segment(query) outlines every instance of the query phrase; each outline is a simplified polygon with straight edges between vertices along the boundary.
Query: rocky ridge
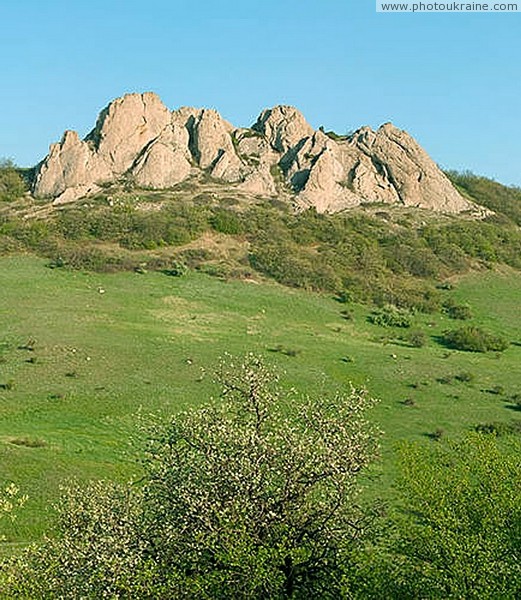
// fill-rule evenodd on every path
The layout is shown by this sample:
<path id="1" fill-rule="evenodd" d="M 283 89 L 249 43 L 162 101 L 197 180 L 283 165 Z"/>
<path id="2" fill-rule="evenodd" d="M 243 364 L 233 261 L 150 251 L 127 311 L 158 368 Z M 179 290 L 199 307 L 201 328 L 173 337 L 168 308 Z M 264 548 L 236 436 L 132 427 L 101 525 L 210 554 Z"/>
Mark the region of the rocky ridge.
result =
<path id="1" fill-rule="evenodd" d="M 166 189 L 186 180 L 203 174 L 243 192 L 264 196 L 285 197 L 300 209 L 315 207 L 318 212 L 335 212 L 358 205 L 375 202 L 419 207 L 446 213 L 479 212 L 479 208 L 459 194 L 444 174 L 410 135 L 388 123 L 375 131 L 365 126 L 348 136 L 338 136 L 313 129 L 298 110 L 289 106 L 278 106 L 263 111 L 251 128 L 236 128 L 221 117 L 215 110 L 183 107 L 170 112 L 154 93 L 127 94 L 111 102 L 100 114 L 94 129 L 82 141 L 76 132 L 66 131 L 59 143 L 52 144 L 48 156 L 37 166 L 33 192 L 36 197 L 52 199 L 56 203 L 68 202 L 98 193 L 102 186 L 124 180 L 130 181 L 143 188 Z"/>

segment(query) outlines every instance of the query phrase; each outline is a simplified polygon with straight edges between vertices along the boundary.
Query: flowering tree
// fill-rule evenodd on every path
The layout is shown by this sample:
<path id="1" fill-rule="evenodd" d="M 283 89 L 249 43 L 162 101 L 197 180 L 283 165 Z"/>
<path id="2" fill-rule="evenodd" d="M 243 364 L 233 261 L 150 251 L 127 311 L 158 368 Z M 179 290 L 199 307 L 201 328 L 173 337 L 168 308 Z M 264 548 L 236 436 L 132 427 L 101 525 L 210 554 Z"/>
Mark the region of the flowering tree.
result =
<path id="1" fill-rule="evenodd" d="M 222 381 L 222 396 L 200 409 L 174 415 L 169 422 L 150 425 L 143 485 L 125 490 L 100 484 L 70 496 L 62 508 L 62 535 L 9 566 L 10 581 L 16 593 L 68 598 L 130 597 L 151 598 L 281 598 L 338 597 L 346 554 L 364 526 L 364 516 L 357 506 L 357 475 L 376 453 L 375 436 L 364 419 L 364 412 L 373 402 L 364 392 L 351 389 L 347 394 L 313 400 L 291 393 L 280 395 L 277 378 L 253 355 L 240 364 L 229 363 Z"/>
<path id="2" fill-rule="evenodd" d="M 291 393 L 281 398 L 277 379 L 256 357 L 250 356 L 241 364 L 229 364 L 222 379 L 222 397 L 205 408 L 174 416 L 166 427 L 160 426 L 152 437 L 147 463 L 148 481 L 145 492 L 150 537 L 157 544 L 163 571 L 175 572 L 179 578 L 179 585 L 186 596 L 229 597 L 326 597 L 338 584 L 344 552 L 363 527 L 364 519 L 356 504 L 356 476 L 375 454 L 375 436 L 362 416 L 372 402 L 364 392 L 352 390 L 348 393 L 318 400 L 302 399 Z"/>
<path id="3" fill-rule="evenodd" d="M 16 513 L 17 509 L 22 507 L 27 502 L 27 495 L 19 495 L 19 488 L 13 483 L 9 483 L 4 488 L 0 488 L 0 522 L 6 518 L 13 522 L 16 518 Z M 5 541 L 5 536 L 0 532 L 0 542 Z"/>

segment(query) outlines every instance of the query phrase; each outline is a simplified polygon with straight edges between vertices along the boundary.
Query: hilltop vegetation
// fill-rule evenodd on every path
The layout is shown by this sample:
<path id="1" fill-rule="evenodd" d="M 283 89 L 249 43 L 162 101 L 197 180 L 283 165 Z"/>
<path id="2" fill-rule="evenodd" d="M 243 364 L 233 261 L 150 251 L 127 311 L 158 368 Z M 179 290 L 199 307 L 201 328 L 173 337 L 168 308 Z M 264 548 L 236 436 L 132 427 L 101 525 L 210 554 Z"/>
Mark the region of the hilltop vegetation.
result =
<path id="1" fill-rule="evenodd" d="M 461 173 L 454 171 L 448 171 L 447 174 L 459 191 L 479 204 L 495 212 L 496 216 L 491 216 L 490 220 L 497 223 L 514 223 L 521 227 L 521 188 L 513 186 L 506 186 L 485 177 L 475 175 L 470 172 L 465 172 Z"/>
<path id="2" fill-rule="evenodd" d="M 0 202 L 9 202 L 17 200 L 23 196 L 28 191 L 28 187 L 20 171 L 12 161 L 8 159 L 0 159 Z"/>
<path id="3" fill-rule="evenodd" d="M 426 211 L 380 205 L 333 215 L 318 214 L 312 209 L 297 214 L 284 203 L 223 198 L 195 184 L 194 191 L 181 187 L 168 192 L 110 190 L 88 202 L 49 209 L 14 205 L 0 213 L 0 251 L 5 254 L 14 251 L 29 250 L 48 258 L 50 266 L 99 271 L 136 270 L 166 270 L 178 264 L 223 277 L 248 277 L 255 273 L 272 278 L 287 286 L 335 293 L 345 298 L 383 305 L 388 304 L 430 312 L 441 309 L 437 285 L 443 278 L 500 263 L 521 269 L 521 232 L 515 220 L 519 205 L 519 191 L 466 174 L 456 179 L 485 206 L 493 205 L 498 212 L 484 220 L 434 215 Z M 497 187 L 501 189 L 501 203 L 495 202 L 494 195 Z"/>

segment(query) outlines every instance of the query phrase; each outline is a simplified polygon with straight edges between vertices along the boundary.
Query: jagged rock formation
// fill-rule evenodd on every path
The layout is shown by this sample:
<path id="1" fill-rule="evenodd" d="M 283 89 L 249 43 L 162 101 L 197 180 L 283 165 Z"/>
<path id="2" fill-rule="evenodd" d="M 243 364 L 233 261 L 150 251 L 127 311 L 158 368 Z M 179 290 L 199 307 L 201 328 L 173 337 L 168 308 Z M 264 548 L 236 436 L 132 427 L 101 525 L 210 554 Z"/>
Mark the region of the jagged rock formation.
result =
<path id="1" fill-rule="evenodd" d="M 204 173 L 241 191 L 268 196 L 280 195 L 292 201 L 299 208 L 315 207 L 318 212 L 333 212 L 361 204 L 379 202 L 421 207 L 441 212 L 456 213 L 475 210 L 475 205 L 461 197 L 446 177 L 412 137 L 387 122 L 376 131 L 364 126 L 350 136 L 340 137 L 313 130 L 299 111 L 287 105 L 264 110 L 251 128 L 235 128 L 214 110 L 183 107 L 170 112 L 154 93 L 127 95 L 114 101 L 102 111 L 92 132 L 82 141 L 75 132 L 66 131 L 60 143 L 51 145 L 49 154 L 38 167 L 33 192 L 36 197 L 52 199 L 56 202 L 65 202 L 97 193 L 102 185 L 128 179 L 141 187 L 157 189 L 169 188 L 186 179 Z"/>

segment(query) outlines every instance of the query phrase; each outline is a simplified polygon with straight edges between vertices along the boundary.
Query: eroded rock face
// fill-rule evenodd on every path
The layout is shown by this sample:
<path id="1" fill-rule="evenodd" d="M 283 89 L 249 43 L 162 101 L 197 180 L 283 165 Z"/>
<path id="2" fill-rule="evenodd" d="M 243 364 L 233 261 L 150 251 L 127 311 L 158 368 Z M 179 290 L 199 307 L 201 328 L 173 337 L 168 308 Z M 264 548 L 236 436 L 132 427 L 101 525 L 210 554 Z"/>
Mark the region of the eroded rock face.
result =
<path id="1" fill-rule="evenodd" d="M 368 157 L 390 185 L 394 188 L 400 203 L 409 206 L 416 206 L 451 213 L 456 213 L 472 208 L 471 203 L 462 198 L 447 178 L 432 160 L 413 138 L 404 131 L 395 127 L 390 123 L 386 123 L 375 132 L 367 128 L 360 130 L 354 137 L 352 144 Z"/>
<path id="2" fill-rule="evenodd" d="M 278 152 L 284 153 L 305 138 L 313 135 L 314 131 L 299 111 L 293 107 L 289 106 L 277 106 L 273 108 L 264 110 L 260 115 L 257 121 L 253 126 L 252 129 L 261 133 L 269 142 L 272 147 Z"/>
<path id="3" fill-rule="evenodd" d="M 251 129 L 236 129 L 214 110 L 183 107 L 171 112 L 154 93 L 127 95 L 114 101 L 102 111 L 92 132 L 82 141 L 75 132 L 67 131 L 59 143 L 51 145 L 49 154 L 39 166 L 33 192 L 35 196 L 52 198 L 57 202 L 71 201 L 97 192 L 102 184 L 116 182 L 122 177 L 130 177 L 138 186 L 155 189 L 169 188 L 186 179 L 203 173 L 243 192 L 266 196 L 278 195 L 302 209 L 312 207 L 321 212 L 334 212 L 365 203 L 386 203 L 420 207 L 436 211 L 451 213 L 476 210 L 476 206 L 461 197 L 443 173 L 411 136 L 388 123 L 376 130 L 364 126 L 350 137 L 332 139 L 322 131 L 314 131 L 299 111 L 289 106 L 278 106 L 263 111 Z"/>
<path id="4" fill-rule="evenodd" d="M 108 107 L 100 114 L 95 129 L 87 136 L 87 140 L 92 141 L 96 154 L 106 163 L 114 174 L 121 175 L 131 168 L 136 158 L 147 145 L 158 138 L 170 125 L 172 120 L 170 111 L 165 107 L 157 95 L 152 93 L 129 94 L 110 103 Z"/>
<path id="5" fill-rule="evenodd" d="M 161 131 L 160 135 L 148 144 L 137 158 L 133 162 L 131 170 L 134 181 L 138 186 L 155 189 L 165 189 L 173 186 L 187 178 L 191 172 L 191 155 L 189 151 L 189 134 L 187 129 L 171 116 L 170 124 Z"/>
<path id="6" fill-rule="evenodd" d="M 49 154 L 40 165 L 35 182 L 34 192 L 37 197 L 45 197 L 56 198 L 67 191 L 69 198 L 73 199 L 85 195 L 85 191 L 98 189 L 96 184 L 111 180 L 112 174 L 110 168 L 96 154 L 88 143 L 79 139 L 77 133 L 72 131 L 66 131 L 60 142 L 51 145 Z M 81 195 L 75 195 L 74 190 L 81 191 Z"/>

